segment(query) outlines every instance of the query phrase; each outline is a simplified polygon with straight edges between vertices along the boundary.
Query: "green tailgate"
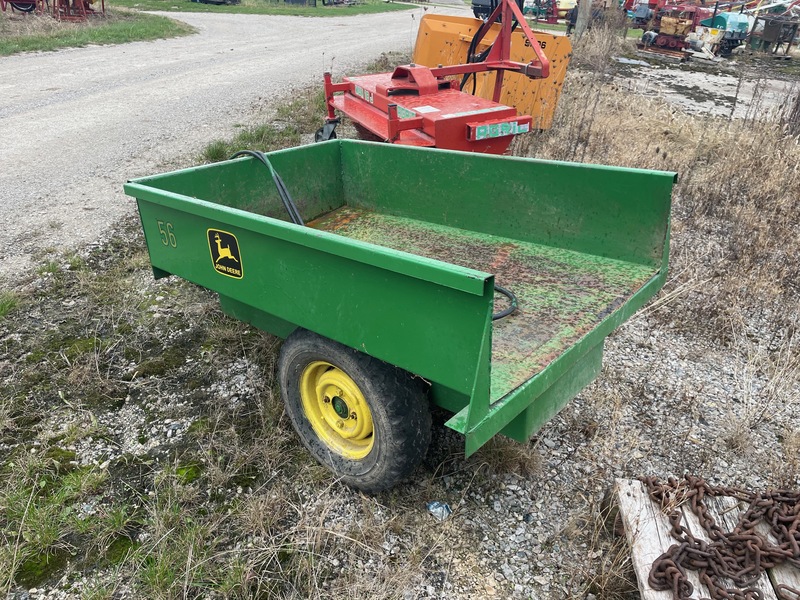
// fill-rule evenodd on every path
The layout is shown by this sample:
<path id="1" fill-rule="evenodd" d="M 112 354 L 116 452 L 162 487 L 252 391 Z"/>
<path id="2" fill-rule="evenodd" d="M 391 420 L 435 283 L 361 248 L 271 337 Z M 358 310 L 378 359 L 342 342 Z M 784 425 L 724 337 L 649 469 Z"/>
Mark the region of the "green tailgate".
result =
<path id="1" fill-rule="evenodd" d="M 306 328 L 403 368 L 432 382 L 432 401 L 456 413 L 447 425 L 465 434 L 469 454 L 499 431 L 521 441 L 528 438 L 599 372 L 603 339 L 663 286 L 667 266 L 670 194 L 675 174 L 470 154 L 341 140 L 269 154 L 309 227 L 296 226 L 288 220 L 265 166 L 247 158 L 135 180 L 125 185 L 126 193 L 137 198 L 155 276 L 174 274 L 218 292 L 225 312 L 285 338 L 296 327 Z M 519 296 L 519 311 L 493 324 L 494 294 L 494 280 Z"/>

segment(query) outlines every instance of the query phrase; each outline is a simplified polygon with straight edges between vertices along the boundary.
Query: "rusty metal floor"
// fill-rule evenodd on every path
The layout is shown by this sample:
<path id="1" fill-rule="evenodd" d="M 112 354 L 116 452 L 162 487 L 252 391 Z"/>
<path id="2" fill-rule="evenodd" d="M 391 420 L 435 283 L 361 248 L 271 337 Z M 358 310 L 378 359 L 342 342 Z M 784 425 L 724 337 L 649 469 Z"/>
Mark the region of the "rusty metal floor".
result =
<path id="1" fill-rule="evenodd" d="M 314 227 L 350 238 L 494 274 L 496 283 L 517 294 L 519 309 L 512 315 L 493 323 L 491 401 L 495 402 L 532 377 L 591 330 L 658 272 L 650 267 L 587 254 L 449 227 L 412 219 L 387 215 L 349 206 L 344 206 L 309 224 Z M 506 298 L 496 294 L 496 313 L 507 305 Z"/>

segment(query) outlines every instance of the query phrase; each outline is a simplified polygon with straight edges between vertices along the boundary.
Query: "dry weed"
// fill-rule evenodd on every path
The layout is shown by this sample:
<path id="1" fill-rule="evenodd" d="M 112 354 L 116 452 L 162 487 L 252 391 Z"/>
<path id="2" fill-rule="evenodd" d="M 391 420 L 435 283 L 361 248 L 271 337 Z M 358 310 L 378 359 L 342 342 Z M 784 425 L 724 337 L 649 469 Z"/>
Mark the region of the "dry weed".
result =
<path id="1" fill-rule="evenodd" d="M 735 410 L 731 407 L 725 441 L 734 450 L 744 452 L 752 446 L 752 432 L 763 423 L 786 426 L 787 417 L 791 423 L 795 410 L 800 406 L 800 353 L 798 349 L 797 335 L 793 336 L 783 341 L 778 349 L 771 349 L 762 344 L 755 344 L 739 339 L 735 340 L 734 347 L 747 352 L 746 360 L 735 368 L 736 395 L 730 400 L 739 405 Z M 736 338 L 742 334 L 733 334 Z"/>
<path id="2" fill-rule="evenodd" d="M 775 474 L 776 480 L 780 486 L 790 489 L 796 489 L 800 484 L 800 429 L 795 425 L 787 428 L 780 437 L 783 452 L 783 456 L 778 456 L 772 466 L 772 470 Z"/>
<path id="3" fill-rule="evenodd" d="M 72 32 L 104 22 L 104 20 L 94 19 L 81 23 L 63 21 L 52 18 L 49 14 L 38 15 L 30 12 L 30 14 L 12 14 L 0 16 L 0 31 L 9 37 L 15 37 L 48 36 L 68 32 Z"/>
<path id="4" fill-rule="evenodd" d="M 674 196 L 671 277 L 654 312 L 669 323 L 697 334 L 700 330 L 715 339 L 729 340 L 729 322 L 770 322 L 769 336 L 793 330 L 800 316 L 800 260 L 800 236 L 796 235 L 800 205 L 800 143 L 785 133 L 787 125 L 778 114 L 767 120 L 745 121 L 687 115 L 661 100 L 638 98 L 634 104 L 620 83 L 608 80 L 604 71 L 577 70 L 570 72 L 552 130 L 528 139 L 517 152 L 543 158 L 675 171 L 680 175 Z"/>
<path id="5" fill-rule="evenodd" d="M 587 518 L 579 517 L 573 518 L 564 529 L 564 535 L 573 540 L 574 544 L 584 548 L 584 561 L 568 566 L 571 581 L 569 588 L 580 591 L 575 597 L 586 597 L 590 595 L 600 600 L 631 600 L 639 596 L 630 556 L 630 550 L 618 519 L 618 509 L 612 499 L 610 488 L 601 499 L 588 505 L 581 514 L 586 514 Z"/>

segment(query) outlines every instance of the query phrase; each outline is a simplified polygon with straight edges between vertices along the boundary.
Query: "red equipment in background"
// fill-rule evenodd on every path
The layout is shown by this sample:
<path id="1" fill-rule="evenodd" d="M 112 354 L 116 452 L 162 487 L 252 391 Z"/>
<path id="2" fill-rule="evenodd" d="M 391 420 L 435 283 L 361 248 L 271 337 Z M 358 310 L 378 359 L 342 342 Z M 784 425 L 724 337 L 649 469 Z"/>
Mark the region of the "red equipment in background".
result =
<path id="1" fill-rule="evenodd" d="M 473 47 L 477 46 L 499 16 L 503 25 L 495 41 L 482 60 L 459 65 L 431 68 L 412 64 L 395 68 L 394 72 L 343 78 L 342 83 L 333 83 L 329 72 L 325 74 L 325 91 L 327 107 L 326 125 L 318 132 L 317 140 L 335 138 L 336 109 L 345 114 L 357 125 L 383 141 L 400 144 L 499 154 L 506 152 L 514 135 L 530 131 L 531 116 L 518 114 L 516 109 L 499 103 L 505 71 L 517 72 L 536 79 L 548 77 L 550 64 L 514 0 L 500 0 L 499 4 L 474 36 Z M 468 83 L 470 74 L 491 71 L 497 72 L 492 100 L 488 100 L 460 91 Z M 510 61 L 511 34 L 515 26 L 520 27 L 537 58 L 527 64 Z M 462 75 L 461 80 L 451 78 Z"/>
<path id="2" fill-rule="evenodd" d="M 58 20 L 73 21 L 84 21 L 90 16 L 100 14 L 105 15 L 105 0 L 100 0 L 100 10 L 98 11 L 93 8 L 94 0 L 52 0 L 52 16 Z"/>
<path id="3" fill-rule="evenodd" d="M 89 16 L 100 15 L 105 15 L 105 0 L 100 0 L 100 11 L 93 8 L 94 0 L 52 0 L 52 17 L 61 20 L 77 22 L 86 20 Z M 17 11 L 24 13 L 35 13 L 40 15 L 50 10 L 49 3 L 44 0 L 0 0 L 0 8 L 4 13 L 9 6 L 12 12 Z"/>
<path id="4" fill-rule="evenodd" d="M 642 39 L 647 46 L 653 45 L 659 48 L 676 51 L 689 48 L 690 44 L 687 40 L 687 35 L 696 29 L 700 21 L 711 16 L 713 12 L 711 9 L 690 4 L 682 4 L 680 5 L 666 5 L 661 8 L 651 23 L 652 30 L 644 35 Z"/>

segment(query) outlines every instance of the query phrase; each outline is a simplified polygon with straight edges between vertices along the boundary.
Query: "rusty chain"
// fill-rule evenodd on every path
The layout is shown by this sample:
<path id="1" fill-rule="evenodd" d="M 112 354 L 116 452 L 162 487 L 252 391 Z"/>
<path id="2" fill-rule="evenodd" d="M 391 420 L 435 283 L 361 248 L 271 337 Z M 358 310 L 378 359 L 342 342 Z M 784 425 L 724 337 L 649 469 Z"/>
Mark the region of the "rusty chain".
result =
<path id="1" fill-rule="evenodd" d="M 640 478 L 650 497 L 667 515 L 671 529 L 670 534 L 678 542 L 653 562 L 648 581 L 653 590 L 671 590 L 674 600 L 690 599 L 694 589 L 686 574 L 687 569 L 696 571 L 700 580 L 709 590 L 712 600 L 762 600 L 762 592 L 752 587 L 764 571 L 786 562 L 800 568 L 800 491 L 772 490 L 754 493 L 737 488 L 712 486 L 700 477 L 686 475 L 684 480 L 669 478 L 665 483 L 653 477 Z M 732 531 L 726 531 L 716 523 L 704 502 L 704 498 L 728 496 L 748 505 Z M 682 525 L 681 506 L 689 506 L 706 532 L 709 541 L 696 538 L 688 528 Z M 780 600 L 800 600 L 800 590 L 783 585 L 774 588 Z M 776 542 L 772 543 L 755 530 L 760 523 L 765 523 Z M 724 579 L 731 580 L 738 589 L 732 589 L 725 585 Z"/>

